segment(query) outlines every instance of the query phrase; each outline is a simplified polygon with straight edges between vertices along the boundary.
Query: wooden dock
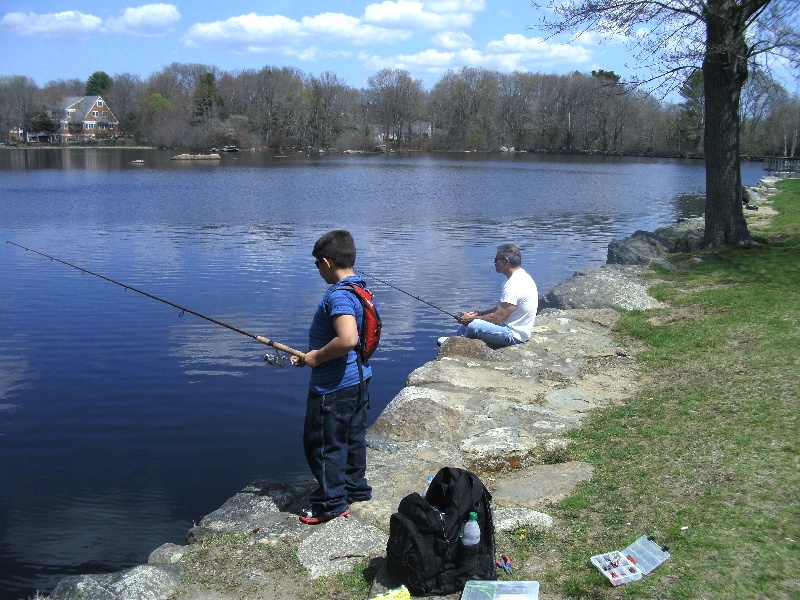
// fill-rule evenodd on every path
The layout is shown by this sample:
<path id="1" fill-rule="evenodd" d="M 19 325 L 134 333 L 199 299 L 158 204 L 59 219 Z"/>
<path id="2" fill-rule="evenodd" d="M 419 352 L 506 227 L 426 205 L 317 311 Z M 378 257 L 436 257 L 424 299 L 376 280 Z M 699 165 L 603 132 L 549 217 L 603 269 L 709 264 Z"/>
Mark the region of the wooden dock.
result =
<path id="1" fill-rule="evenodd" d="M 765 170 L 770 173 L 789 173 L 796 174 L 800 173 L 800 158 L 788 157 L 764 157 Z"/>

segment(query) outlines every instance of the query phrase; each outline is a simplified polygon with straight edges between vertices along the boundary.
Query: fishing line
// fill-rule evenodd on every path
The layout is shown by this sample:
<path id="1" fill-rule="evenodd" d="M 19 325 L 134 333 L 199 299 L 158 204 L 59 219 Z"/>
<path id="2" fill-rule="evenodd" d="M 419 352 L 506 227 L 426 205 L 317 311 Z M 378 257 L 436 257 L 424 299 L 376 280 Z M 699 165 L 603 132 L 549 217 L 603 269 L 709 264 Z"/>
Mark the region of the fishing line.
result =
<path id="1" fill-rule="evenodd" d="M 434 309 L 447 315 L 459 321 L 460 317 L 453 314 L 423 299 L 397 287 L 381 279 L 357 269 L 353 269 L 358 273 L 375 280 L 415 299 L 429 306 Z"/>
<path id="2" fill-rule="evenodd" d="M 215 324 L 249 337 L 275 349 L 275 355 L 266 355 L 263 359 L 271 365 L 283 366 L 283 357 L 277 354 L 278 350 L 303 358 L 304 353 L 268 338 L 250 333 L 244 330 L 157 296 L 127 284 L 115 280 L 100 274 L 49 255 L 7 240 L 8 243 L 30 252 L 60 263 L 80 271 L 99 278 L 119 286 L 126 290 L 130 290 L 173 307 L 181 311 L 179 316 L 188 313 Z"/>

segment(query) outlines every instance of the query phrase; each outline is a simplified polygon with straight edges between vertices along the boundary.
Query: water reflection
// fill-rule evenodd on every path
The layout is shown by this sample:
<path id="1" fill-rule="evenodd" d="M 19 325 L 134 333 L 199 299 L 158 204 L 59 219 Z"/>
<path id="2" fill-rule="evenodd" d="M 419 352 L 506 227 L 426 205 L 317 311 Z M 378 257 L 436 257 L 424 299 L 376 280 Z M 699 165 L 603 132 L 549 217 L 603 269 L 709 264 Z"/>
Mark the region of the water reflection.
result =
<path id="1" fill-rule="evenodd" d="M 11 586 L 11 590 L 44 589 L 51 585 L 52 577 L 85 572 L 88 567 L 96 572 L 112 571 L 118 564 L 133 563 L 139 559 L 135 547 L 142 544 L 152 545 L 153 549 L 162 543 L 165 531 L 179 532 L 190 524 L 187 520 L 174 518 L 174 507 L 164 490 L 158 488 L 150 478 L 133 474 L 119 487 L 99 491 L 93 486 L 69 497 L 58 494 L 48 495 L 47 500 L 34 500 L 3 515 L 8 525 L 4 533 L 3 548 L 13 549 L 11 555 L 4 553 L 4 561 L 12 561 L 14 572 L 7 584 Z M 119 539 L 130 539 L 130 545 L 120 544 Z M 113 524 L 114 535 L 110 535 L 109 524 Z M 132 489 L 131 483 L 140 484 Z"/>
<path id="2" fill-rule="evenodd" d="M 696 218 L 704 215 L 705 209 L 705 197 L 701 194 L 679 194 L 675 200 L 676 205 L 681 216 L 688 218 Z"/>
<path id="3" fill-rule="evenodd" d="M 26 388 L 28 380 L 33 377 L 32 367 L 25 352 L 25 336 L 21 335 L 16 339 L 0 345 L 0 401 L 14 397 L 17 393 Z M 0 410 L 9 410 L 15 406 L 12 404 L 0 404 Z"/>

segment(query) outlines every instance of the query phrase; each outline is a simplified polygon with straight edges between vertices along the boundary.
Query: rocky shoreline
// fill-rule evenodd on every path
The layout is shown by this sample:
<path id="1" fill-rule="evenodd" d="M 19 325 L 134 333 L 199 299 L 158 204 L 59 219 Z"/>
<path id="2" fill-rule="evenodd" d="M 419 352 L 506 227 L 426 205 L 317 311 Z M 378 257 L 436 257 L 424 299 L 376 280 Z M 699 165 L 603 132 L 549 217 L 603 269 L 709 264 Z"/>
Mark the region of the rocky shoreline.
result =
<path id="1" fill-rule="evenodd" d="M 254 481 L 189 530 L 186 545 L 165 544 L 152 553 L 147 564 L 113 574 L 72 576 L 61 581 L 50 596 L 52 600 L 98 599 L 119 600 L 225 600 L 240 596 L 208 591 L 182 579 L 183 560 L 204 536 L 223 533 L 247 534 L 252 544 L 290 544 L 310 579 L 352 570 L 357 563 L 385 556 L 389 518 L 405 495 L 423 489 L 427 477 L 445 465 L 466 468 L 479 473 L 492 494 L 497 514 L 496 525 L 499 532 L 523 526 L 533 529 L 553 527 L 547 508 L 570 494 L 576 485 L 592 476 L 591 464 L 568 460 L 566 431 L 580 427 L 584 413 L 620 402 L 635 393 L 637 384 L 636 347 L 620 345 L 611 334 L 621 310 L 645 310 L 662 306 L 646 292 L 658 281 L 650 265 L 673 267 L 665 258 L 669 253 L 695 250 L 703 237 L 703 218 L 685 220 L 652 233 L 639 232 L 610 244 L 607 265 L 579 272 L 541 297 L 539 313 L 531 342 L 494 351 L 475 339 L 448 338 L 436 359 L 410 373 L 405 388 L 394 398 L 368 432 L 368 476 L 373 488 L 373 501 L 353 505 L 351 516 L 313 527 L 301 524 L 296 517 L 315 482 L 296 485 Z M 280 577 L 255 570 L 245 576 L 252 581 L 264 583 L 263 592 L 247 598 L 293 598 L 293 594 L 281 590 Z M 749 190 L 749 200 L 767 215 L 775 179 L 766 179 Z M 374 580 L 373 595 L 398 584 L 381 569 Z"/>

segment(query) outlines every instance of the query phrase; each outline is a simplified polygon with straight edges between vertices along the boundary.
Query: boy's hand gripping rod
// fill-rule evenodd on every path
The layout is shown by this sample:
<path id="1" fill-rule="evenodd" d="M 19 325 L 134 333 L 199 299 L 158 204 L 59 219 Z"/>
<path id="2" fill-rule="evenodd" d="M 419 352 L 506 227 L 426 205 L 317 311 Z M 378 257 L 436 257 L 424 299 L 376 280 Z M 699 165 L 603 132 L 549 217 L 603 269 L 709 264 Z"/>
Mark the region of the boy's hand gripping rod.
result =
<path id="1" fill-rule="evenodd" d="M 305 353 L 265 337 L 256 335 L 218 320 L 149 293 L 78 266 L 8 240 L 8 243 L 28 251 L 50 259 L 122 287 L 171 306 L 181 311 L 181 316 L 185 313 L 189 313 L 208 321 L 249 337 L 276 350 L 274 355 L 267 354 L 263 359 L 271 365 L 284 366 L 284 358 L 276 352 L 281 351 L 299 357 L 303 357 Z"/>

